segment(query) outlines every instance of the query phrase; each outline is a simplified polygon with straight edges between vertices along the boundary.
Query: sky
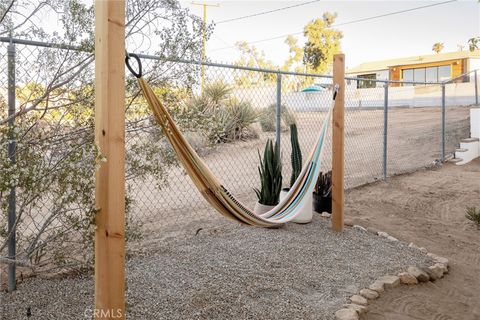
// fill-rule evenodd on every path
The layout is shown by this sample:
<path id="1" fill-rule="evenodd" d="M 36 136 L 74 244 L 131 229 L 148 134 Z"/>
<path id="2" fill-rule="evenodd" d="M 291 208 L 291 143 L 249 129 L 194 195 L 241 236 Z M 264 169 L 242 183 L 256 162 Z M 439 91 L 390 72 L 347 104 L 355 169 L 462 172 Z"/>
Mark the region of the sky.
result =
<path id="1" fill-rule="evenodd" d="M 459 51 L 458 45 L 465 45 L 464 50 L 468 50 L 467 42 L 469 38 L 480 35 L 480 4 L 473 0 L 463 0 L 399 14 L 336 27 L 345 34 L 340 44 L 345 55 L 347 68 L 352 67 L 364 62 L 416 55 L 432 54 L 432 45 L 437 42 L 445 43 L 443 52 Z M 251 42 L 283 35 L 302 32 L 304 27 L 309 21 L 321 17 L 324 12 L 336 12 L 338 16 L 336 22 L 338 24 L 398 11 L 444 2 L 447 0 L 433 1 L 320 1 L 280 11 L 245 19 L 217 24 L 212 35 L 207 44 L 207 56 L 211 61 L 231 63 L 238 58 L 239 52 L 234 48 L 224 48 L 234 46 L 237 41 Z M 219 7 L 207 7 L 207 22 L 214 22 L 249 15 L 312 1 L 207 1 L 206 4 L 219 4 Z M 257 48 L 264 52 L 267 58 L 280 66 L 288 58 L 288 48 L 284 41 L 286 36 L 276 40 L 254 43 Z M 195 14 L 203 16 L 203 8 L 188 1 L 180 1 L 181 5 L 189 8 Z M 300 44 L 304 44 L 305 38 L 301 34 L 297 35 Z"/>

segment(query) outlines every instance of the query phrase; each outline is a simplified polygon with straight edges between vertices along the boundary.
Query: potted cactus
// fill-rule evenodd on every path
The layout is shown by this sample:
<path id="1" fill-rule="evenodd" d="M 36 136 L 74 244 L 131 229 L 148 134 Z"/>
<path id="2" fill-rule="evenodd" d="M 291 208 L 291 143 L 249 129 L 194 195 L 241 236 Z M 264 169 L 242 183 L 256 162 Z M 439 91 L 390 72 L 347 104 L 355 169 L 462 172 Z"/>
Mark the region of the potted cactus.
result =
<path id="1" fill-rule="evenodd" d="M 258 168 L 261 185 L 260 189 L 254 188 L 258 201 L 255 206 L 254 212 L 260 215 L 270 210 L 279 203 L 279 199 L 282 183 L 282 169 L 280 153 L 276 143 L 274 148 L 272 141 L 269 139 L 266 144 L 263 158 L 263 160 L 258 150 L 260 165 Z"/>
<path id="2" fill-rule="evenodd" d="M 313 194 L 313 202 L 314 210 L 319 213 L 325 212 L 332 213 L 332 172 L 331 170 L 325 173 L 321 172 L 320 173 L 317 179 Z"/>

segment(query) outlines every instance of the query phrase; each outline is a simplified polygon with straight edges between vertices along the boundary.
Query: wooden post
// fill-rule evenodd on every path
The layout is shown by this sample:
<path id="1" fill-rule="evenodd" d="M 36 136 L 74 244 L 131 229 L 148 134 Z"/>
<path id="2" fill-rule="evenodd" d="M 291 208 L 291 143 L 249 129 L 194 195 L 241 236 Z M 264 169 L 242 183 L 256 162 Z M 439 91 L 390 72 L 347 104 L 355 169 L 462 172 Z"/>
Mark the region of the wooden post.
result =
<path id="1" fill-rule="evenodd" d="M 345 84 L 344 74 L 345 72 L 345 58 L 344 54 L 335 54 L 333 61 L 333 85 L 339 84 L 340 88 L 336 98 L 335 106 L 333 111 L 332 142 L 332 181 L 333 185 L 332 190 L 332 229 L 339 232 L 343 230 L 344 218 L 344 106 Z"/>
<path id="2" fill-rule="evenodd" d="M 94 319 L 125 319 L 125 186 L 124 163 L 125 137 L 125 70 L 124 64 L 125 54 L 125 0 L 95 0 L 95 141 L 104 160 L 99 162 L 100 167 L 96 173 L 96 182 L 95 199 L 96 203 L 95 258 L 95 300 Z"/>

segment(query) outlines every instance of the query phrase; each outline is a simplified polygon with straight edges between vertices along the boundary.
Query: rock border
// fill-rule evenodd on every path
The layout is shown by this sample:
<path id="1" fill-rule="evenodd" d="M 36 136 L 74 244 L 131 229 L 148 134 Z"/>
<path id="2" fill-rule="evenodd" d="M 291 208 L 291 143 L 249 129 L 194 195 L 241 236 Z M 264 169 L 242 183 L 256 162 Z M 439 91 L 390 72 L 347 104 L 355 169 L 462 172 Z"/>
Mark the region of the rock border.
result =
<path id="1" fill-rule="evenodd" d="M 337 310 L 334 314 L 336 320 L 359 320 L 361 314 L 368 313 L 368 305 L 369 301 L 377 299 L 385 290 L 395 288 L 401 285 L 414 285 L 422 282 L 435 281 L 442 278 L 448 273 L 449 263 L 448 259 L 429 252 L 426 248 L 417 246 L 413 243 L 409 243 L 409 247 L 419 250 L 426 255 L 434 260 L 434 265 L 426 267 L 409 266 L 405 272 L 401 272 L 396 275 L 386 275 L 378 278 L 367 288 L 363 288 L 356 294 L 350 297 L 347 304 L 344 304 L 342 309 Z M 362 226 L 353 224 L 351 221 L 345 221 L 344 225 L 364 232 L 368 232 L 378 236 L 384 238 L 388 241 L 397 242 L 399 240 L 385 232 L 377 230 L 374 228 L 366 228 Z M 324 212 L 320 216 L 326 219 L 330 218 L 331 214 Z"/>

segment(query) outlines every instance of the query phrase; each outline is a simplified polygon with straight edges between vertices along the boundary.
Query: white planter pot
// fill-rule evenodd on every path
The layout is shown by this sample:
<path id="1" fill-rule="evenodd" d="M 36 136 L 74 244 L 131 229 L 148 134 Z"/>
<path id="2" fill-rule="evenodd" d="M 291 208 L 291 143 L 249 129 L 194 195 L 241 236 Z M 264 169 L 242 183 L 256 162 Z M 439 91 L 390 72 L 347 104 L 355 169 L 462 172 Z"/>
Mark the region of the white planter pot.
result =
<path id="1" fill-rule="evenodd" d="M 313 198 L 312 193 L 310 193 L 306 195 L 306 201 L 303 205 L 303 206 L 299 208 L 300 212 L 298 214 L 295 219 L 292 220 L 292 222 L 303 224 L 310 223 L 312 220 L 313 216 L 312 211 L 313 213 Z M 287 195 L 288 191 L 286 191 L 282 190 L 280 194 L 280 201 Z"/>
<path id="2" fill-rule="evenodd" d="M 269 211 L 275 207 L 275 206 L 264 205 L 258 202 L 255 205 L 254 209 L 254 213 L 258 215 L 261 215 Z"/>

